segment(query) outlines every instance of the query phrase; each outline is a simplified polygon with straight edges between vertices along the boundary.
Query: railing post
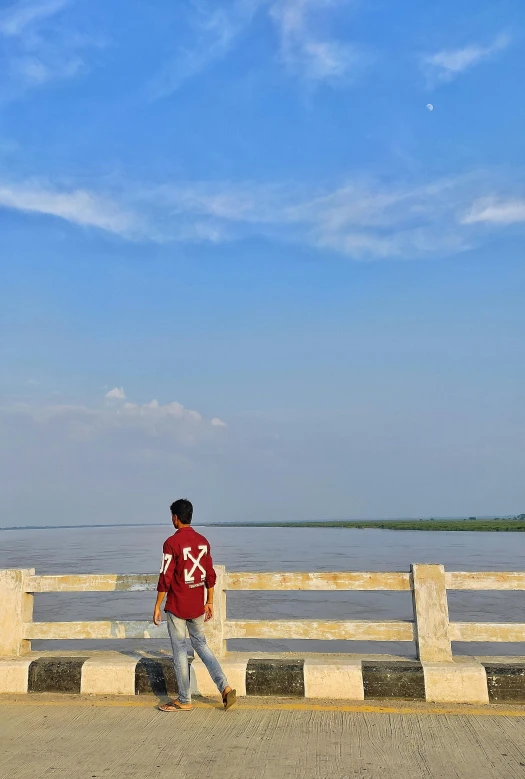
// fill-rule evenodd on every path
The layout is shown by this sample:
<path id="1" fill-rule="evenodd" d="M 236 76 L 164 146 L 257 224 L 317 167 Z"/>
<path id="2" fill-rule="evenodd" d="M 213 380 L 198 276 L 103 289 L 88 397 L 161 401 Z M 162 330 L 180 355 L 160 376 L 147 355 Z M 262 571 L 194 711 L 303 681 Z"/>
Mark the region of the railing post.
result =
<path id="1" fill-rule="evenodd" d="M 226 643 L 224 637 L 224 623 L 226 620 L 226 600 L 225 581 L 226 571 L 225 566 L 218 565 L 214 566 L 217 578 L 214 590 L 214 616 L 212 620 L 206 624 L 206 636 L 208 644 L 216 656 L 221 656 L 225 654 L 226 648 Z"/>
<path id="2" fill-rule="evenodd" d="M 24 623 L 32 622 L 33 604 L 33 594 L 24 592 L 25 578 L 35 574 L 35 569 L 29 569 L 19 570 L 9 569 L 0 571 L 0 657 L 18 656 L 31 650 L 30 641 L 24 639 Z"/>
<path id="3" fill-rule="evenodd" d="M 421 661 L 432 662 L 452 662 L 451 644 L 449 634 L 449 623 L 448 606 L 444 567 L 440 565 L 414 564 L 411 568 L 413 583 L 413 601 L 416 643 L 418 657 Z"/>

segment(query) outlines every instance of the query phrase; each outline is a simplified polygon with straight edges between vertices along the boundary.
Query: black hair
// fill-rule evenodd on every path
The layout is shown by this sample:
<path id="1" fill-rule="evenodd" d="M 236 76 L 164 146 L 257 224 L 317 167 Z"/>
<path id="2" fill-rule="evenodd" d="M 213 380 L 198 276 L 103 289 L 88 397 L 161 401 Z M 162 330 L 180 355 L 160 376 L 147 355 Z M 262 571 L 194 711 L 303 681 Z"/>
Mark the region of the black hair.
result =
<path id="1" fill-rule="evenodd" d="M 170 508 L 172 516 L 177 516 L 181 523 L 187 525 L 191 524 L 193 512 L 193 507 L 191 502 L 186 499 L 179 499 L 171 504 Z"/>

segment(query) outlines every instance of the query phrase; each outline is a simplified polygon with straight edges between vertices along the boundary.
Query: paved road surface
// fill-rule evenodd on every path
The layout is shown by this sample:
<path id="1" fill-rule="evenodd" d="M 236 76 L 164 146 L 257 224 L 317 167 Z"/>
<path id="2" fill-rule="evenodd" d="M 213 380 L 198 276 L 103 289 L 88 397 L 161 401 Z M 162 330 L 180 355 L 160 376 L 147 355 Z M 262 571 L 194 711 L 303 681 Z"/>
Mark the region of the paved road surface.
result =
<path id="1" fill-rule="evenodd" d="M 156 710 L 154 698 L 91 701 L 43 696 L 28 696 L 0 700 L 0 779 L 224 779 L 392 779 L 525 779 L 525 709 L 495 708 L 489 716 L 485 710 L 461 707 L 354 705 L 344 706 L 286 702 L 278 703 L 251 699 L 226 713 L 206 702 L 190 713 L 164 714 Z"/>

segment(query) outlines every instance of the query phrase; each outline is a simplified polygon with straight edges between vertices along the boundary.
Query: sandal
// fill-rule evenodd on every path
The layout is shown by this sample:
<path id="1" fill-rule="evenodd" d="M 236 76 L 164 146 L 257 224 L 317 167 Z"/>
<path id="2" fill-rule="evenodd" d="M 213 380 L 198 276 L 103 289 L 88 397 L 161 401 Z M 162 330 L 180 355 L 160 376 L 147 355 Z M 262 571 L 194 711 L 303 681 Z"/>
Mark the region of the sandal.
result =
<path id="1" fill-rule="evenodd" d="M 225 710 L 231 708 L 237 701 L 236 690 L 231 689 L 224 695 L 222 697 Z"/>
<path id="2" fill-rule="evenodd" d="M 192 711 L 192 707 L 190 708 L 185 708 L 177 701 L 172 701 L 158 706 L 159 710 L 164 712 L 185 711 Z"/>

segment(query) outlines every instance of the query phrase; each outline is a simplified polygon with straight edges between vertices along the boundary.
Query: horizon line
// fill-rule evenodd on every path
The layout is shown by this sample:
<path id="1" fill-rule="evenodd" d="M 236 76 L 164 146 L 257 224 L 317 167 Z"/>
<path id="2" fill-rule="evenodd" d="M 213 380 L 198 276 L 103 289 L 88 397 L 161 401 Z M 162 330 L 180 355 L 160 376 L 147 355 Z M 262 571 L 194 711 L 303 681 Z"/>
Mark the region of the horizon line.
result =
<path id="1" fill-rule="evenodd" d="M 461 516 L 440 516 L 432 517 L 408 517 L 360 519 L 326 519 L 304 520 L 270 520 L 266 522 L 257 521 L 229 522 L 194 523 L 194 527 L 241 527 L 272 525 L 276 522 L 297 523 L 351 522 L 411 521 L 432 520 L 460 520 L 466 518 Z M 36 525 L 0 527 L 0 531 L 55 529 L 105 528 L 110 527 L 157 527 L 164 526 L 164 522 L 157 523 L 106 523 L 67 525 Z M 495 519 L 511 519 L 516 516 L 511 514 L 502 516 L 490 515 L 482 515 L 475 518 L 484 520 Z"/>

